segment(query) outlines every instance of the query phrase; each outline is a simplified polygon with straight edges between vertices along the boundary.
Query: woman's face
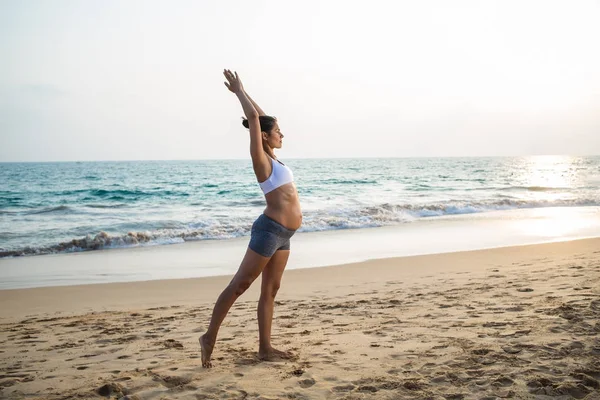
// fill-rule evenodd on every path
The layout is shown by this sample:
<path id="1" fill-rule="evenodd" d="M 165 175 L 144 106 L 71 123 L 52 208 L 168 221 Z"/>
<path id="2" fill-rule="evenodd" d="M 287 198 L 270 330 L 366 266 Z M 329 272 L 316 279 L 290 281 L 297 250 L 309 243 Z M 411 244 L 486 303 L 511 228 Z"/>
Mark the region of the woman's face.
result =
<path id="1" fill-rule="evenodd" d="M 266 140 L 269 147 L 274 148 L 281 148 L 282 146 L 282 140 L 284 136 L 281 132 L 281 131 L 277 122 L 275 122 L 273 127 L 271 131 L 267 134 L 262 136 L 264 139 L 266 135 Z"/>

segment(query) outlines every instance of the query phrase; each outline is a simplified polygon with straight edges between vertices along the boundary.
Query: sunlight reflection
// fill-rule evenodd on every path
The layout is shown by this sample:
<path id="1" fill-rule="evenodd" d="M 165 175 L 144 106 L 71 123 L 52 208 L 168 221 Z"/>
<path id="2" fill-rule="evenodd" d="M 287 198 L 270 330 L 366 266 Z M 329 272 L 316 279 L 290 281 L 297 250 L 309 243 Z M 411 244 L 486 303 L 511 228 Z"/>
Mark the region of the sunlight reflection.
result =
<path id="1" fill-rule="evenodd" d="M 525 178 L 526 184 L 534 191 L 538 191 L 542 192 L 546 190 L 571 187 L 574 179 L 573 166 L 575 159 L 569 156 L 534 156 L 527 159 L 527 163 L 523 178 Z"/>

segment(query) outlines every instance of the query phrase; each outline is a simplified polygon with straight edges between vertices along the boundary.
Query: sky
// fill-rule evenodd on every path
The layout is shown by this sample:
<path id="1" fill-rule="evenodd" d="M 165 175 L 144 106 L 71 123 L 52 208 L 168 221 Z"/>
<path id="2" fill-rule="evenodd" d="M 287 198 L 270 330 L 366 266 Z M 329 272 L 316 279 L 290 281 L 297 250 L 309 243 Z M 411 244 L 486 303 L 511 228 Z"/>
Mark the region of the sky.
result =
<path id="1" fill-rule="evenodd" d="M 241 125 L 242 110 L 237 99 L 223 84 L 222 68 L 237 70 L 247 91 L 268 114 L 276 116 L 285 135 L 284 147 L 276 152 L 280 158 L 487 156 L 554 154 L 600 155 L 600 1 L 505 0 L 437 1 L 264 0 L 242 1 L 69 1 L 1 0 L 0 5 L 0 162 L 43 161 L 217 159 L 249 159 L 249 134 Z"/>

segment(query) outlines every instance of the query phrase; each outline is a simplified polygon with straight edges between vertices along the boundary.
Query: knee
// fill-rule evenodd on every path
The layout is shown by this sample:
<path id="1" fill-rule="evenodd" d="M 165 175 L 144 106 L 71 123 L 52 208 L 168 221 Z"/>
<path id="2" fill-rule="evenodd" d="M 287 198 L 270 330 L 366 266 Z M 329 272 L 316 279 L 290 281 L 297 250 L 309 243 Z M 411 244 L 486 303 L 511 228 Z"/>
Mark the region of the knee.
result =
<path id="1" fill-rule="evenodd" d="M 234 293 L 236 297 L 238 297 L 242 295 L 251 285 L 254 279 L 250 277 L 245 277 L 231 283 L 230 286 L 231 289 Z"/>
<path id="2" fill-rule="evenodd" d="M 280 284 L 278 283 L 273 283 L 275 284 L 268 285 L 263 291 L 262 295 L 269 298 L 274 298 L 276 295 L 280 287 Z"/>

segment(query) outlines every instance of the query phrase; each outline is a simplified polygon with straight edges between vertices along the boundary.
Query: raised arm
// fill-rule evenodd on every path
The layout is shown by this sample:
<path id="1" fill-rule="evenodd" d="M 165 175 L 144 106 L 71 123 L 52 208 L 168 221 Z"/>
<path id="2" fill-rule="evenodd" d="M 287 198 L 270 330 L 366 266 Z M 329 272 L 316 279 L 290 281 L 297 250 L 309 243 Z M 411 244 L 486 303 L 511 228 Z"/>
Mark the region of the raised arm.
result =
<path id="1" fill-rule="evenodd" d="M 223 73 L 228 82 L 225 82 L 226 87 L 237 96 L 242 106 L 243 110 L 248 122 L 250 133 L 250 152 L 253 163 L 254 170 L 258 180 L 262 182 L 267 179 L 271 172 L 271 165 L 264 151 L 262 143 L 262 134 L 260 126 L 259 113 L 250 99 L 245 92 L 241 81 L 237 73 L 233 73 L 229 70 L 224 70 Z"/>
<path id="2" fill-rule="evenodd" d="M 260 116 L 265 116 L 266 114 L 259 106 L 248 94 L 245 90 L 243 91 L 247 94 L 246 95 Z"/>

